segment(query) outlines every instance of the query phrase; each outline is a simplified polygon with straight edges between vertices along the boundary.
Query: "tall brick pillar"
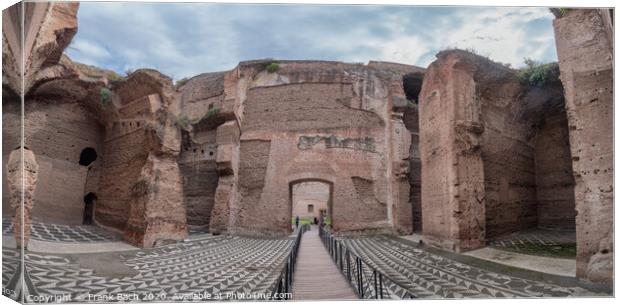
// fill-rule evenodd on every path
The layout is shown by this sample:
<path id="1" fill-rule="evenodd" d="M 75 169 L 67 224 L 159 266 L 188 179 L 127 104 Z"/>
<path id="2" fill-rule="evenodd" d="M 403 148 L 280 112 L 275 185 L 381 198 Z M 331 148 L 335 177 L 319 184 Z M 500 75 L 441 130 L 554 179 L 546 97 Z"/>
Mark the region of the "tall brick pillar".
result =
<path id="1" fill-rule="evenodd" d="M 560 76 L 564 88 L 567 112 L 575 189 L 577 260 L 577 277 L 599 282 L 611 282 L 613 278 L 613 51 L 611 38 L 613 31 L 609 18 L 609 10 L 571 9 L 562 14 L 555 10 L 554 30 L 560 70 Z"/>

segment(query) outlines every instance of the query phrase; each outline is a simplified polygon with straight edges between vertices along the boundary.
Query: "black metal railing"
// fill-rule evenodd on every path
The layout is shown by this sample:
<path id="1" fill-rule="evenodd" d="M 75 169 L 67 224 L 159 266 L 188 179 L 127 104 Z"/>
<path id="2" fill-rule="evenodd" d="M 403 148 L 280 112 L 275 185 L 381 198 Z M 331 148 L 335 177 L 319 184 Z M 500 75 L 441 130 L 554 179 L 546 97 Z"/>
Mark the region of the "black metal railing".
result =
<path id="1" fill-rule="evenodd" d="M 360 299 L 411 299 L 416 298 L 408 289 L 385 274 L 378 270 L 348 248 L 341 240 L 337 240 L 331 233 L 321 226 L 319 229 L 319 235 L 324 245 L 339 269 L 353 288 Z"/>
<path id="2" fill-rule="evenodd" d="M 277 283 L 271 295 L 271 299 L 278 300 L 288 300 L 292 294 L 292 290 L 293 276 L 294 275 L 298 252 L 302 236 L 304 232 L 310 230 L 310 224 L 305 224 L 300 226 L 297 230 L 293 245 L 291 251 L 288 256 L 285 264 L 278 278 Z"/>

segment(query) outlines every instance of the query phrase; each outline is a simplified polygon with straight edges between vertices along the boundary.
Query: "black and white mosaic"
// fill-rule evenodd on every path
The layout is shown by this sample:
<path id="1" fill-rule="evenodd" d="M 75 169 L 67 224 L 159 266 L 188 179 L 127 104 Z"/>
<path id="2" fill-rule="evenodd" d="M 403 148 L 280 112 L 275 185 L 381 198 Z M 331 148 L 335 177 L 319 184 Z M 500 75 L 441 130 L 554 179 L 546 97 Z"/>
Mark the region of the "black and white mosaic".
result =
<path id="1" fill-rule="evenodd" d="M 121 240 L 121 236 L 93 225 L 62 225 L 36 222 L 32 222 L 30 239 L 53 242 L 108 242 Z M 2 229 L 3 235 L 13 234 L 13 225 L 10 218 L 2 218 Z"/>
<path id="2" fill-rule="evenodd" d="M 99 275 L 95 270 L 85 268 L 67 256 L 27 253 L 25 258 L 27 293 L 33 301 L 62 297 L 62 302 L 157 301 L 199 301 L 234 298 L 266 299 L 274 288 L 292 244 L 291 239 L 257 239 L 229 236 L 210 236 L 203 239 L 169 245 L 150 250 L 145 250 L 122 255 L 124 265 L 134 270 L 134 275 L 112 277 Z M 11 268 L 18 259 L 17 249 L 3 249 L 5 271 L 14 271 L 3 275 L 3 285 L 7 286 L 14 276 L 19 276 L 19 268 Z"/>
<path id="3" fill-rule="evenodd" d="M 392 287 L 393 291 L 403 287 L 408 290 L 410 294 L 417 298 L 507 298 L 530 297 L 559 297 L 590 296 L 599 295 L 581 287 L 566 287 L 534 280 L 520 278 L 475 267 L 431 253 L 420 248 L 386 237 L 368 237 L 360 238 L 343 239 L 344 244 L 368 263 L 389 277 L 391 281 L 398 283 L 400 287 Z M 397 295 L 402 293 L 393 293 Z"/>

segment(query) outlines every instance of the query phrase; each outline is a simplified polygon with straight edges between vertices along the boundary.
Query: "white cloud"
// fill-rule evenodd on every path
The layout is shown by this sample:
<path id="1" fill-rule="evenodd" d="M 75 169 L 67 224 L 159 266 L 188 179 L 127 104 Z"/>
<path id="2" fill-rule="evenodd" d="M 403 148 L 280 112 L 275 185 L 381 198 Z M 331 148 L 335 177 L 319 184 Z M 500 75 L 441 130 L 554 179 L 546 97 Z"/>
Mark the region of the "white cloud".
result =
<path id="1" fill-rule="evenodd" d="M 83 57 L 87 57 L 92 60 L 104 59 L 109 57 L 112 54 L 102 46 L 97 43 L 87 40 L 77 39 L 71 44 L 69 48 L 73 49 L 77 53 Z"/>
<path id="2" fill-rule="evenodd" d="M 116 3 L 83 3 L 78 14 L 79 29 L 75 42 L 67 52 L 75 60 L 122 72 L 143 67 L 152 67 L 176 79 L 206 72 L 232 69 L 239 61 L 268 57 L 292 59 L 319 59 L 364 62 L 371 60 L 393 61 L 426 67 L 433 59 L 432 54 L 450 47 L 472 48 L 494 60 L 520 66 L 524 56 L 539 60 L 554 55 L 553 34 L 550 22 L 552 16 L 545 8 L 442 8 L 359 6 L 342 7 L 330 6 L 294 6 L 190 4 Z M 545 19 L 549 24 L 538 24 Z"/>
<path id="3" fill-rule="evenodd" d="M 426 42 L 415 36 L 405 36 L 392 40 L 388 40 L 381 45 L 381 60 L 401 63 L 413 65 L 419 65 L 422 56 L 427 52 L 429 48 Z"/>
<path id="4" fill-rule="evenodd" d="M 493 60 L 505 63 L 509 63 L 513 66 L 521 66 L 524 57 L 541 58 L 548 44 L 554 44 L 553 36 L 549 28 L 548 35 L 539 37 L 534 42 L 530 41 L 529 33 L 525 29 L 523 25 L 538 19 L 548 19 L 551 23 L 552 15 L 544 9 L 538 8 L 517 8 L 513 9 L 499 8 L 492 9 L 482 9 L 478 14 L 460 13 L 460 17 L 464 21 L 463 26 L 449 30 L 438 40 L 439 48 L 445 48 L 456 47 L 464 49 L 474 49 L 480 54 L 489 57 Z M 524 46 L 530 46 L 530 52 L 522 52 Z"/>

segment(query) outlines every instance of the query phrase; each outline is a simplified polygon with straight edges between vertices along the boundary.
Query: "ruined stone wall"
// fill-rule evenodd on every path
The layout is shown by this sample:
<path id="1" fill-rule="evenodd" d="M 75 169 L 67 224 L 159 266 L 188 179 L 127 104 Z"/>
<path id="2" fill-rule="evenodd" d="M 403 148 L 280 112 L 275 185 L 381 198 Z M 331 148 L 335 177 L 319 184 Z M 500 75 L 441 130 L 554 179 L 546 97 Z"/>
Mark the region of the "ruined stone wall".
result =
<path id="1" fill-rule="evenodd" d="M 89 147 L 94 148 L 100 155 L 104 152 L 101 143 L 103 139 L 103 126 L 91 106 L 83 101 L 88 92 L 87 88 L 75 91 L 71 83 L 62 83 L 54 90 L 47 90 L 47 86 L 40 86 L 30 91 L 25 100 L 25 144 L 35 156 L 39 165 L 39 172 L 32 213 L 33 220 L 62 224 L 81 224 L 83 219 L 84 196 L 96 182 L 101 163 L 101 158 L 88 166 L 78 165 L 82 149 Z M 19 104 L 9 102 L 10 96 L 3 108 L 3 129 L 5 150 L 3 154 L 18 146 L 21 127 Z M 12 213 L 7 210 L 7 216 Z"/>
<path id="2" fill-rule="evenodd" d="M 603 18 L 609 12 L 586 9 L 571 9 L 561 16 L 556 16 L 554 23 L 555 37 L 562 82 L 564 86 L 571 148 L 573 174 L 575 179 L 575 202 L 577 213 L 576 223 L 577 247 L 577 276 L 593 281 L 604 281 L 611 282 L 613 277 L 613 51 L 609 33 L 613 33 L 612 25 Z"/>
<path id="3" fill-rule="evenodd" d="M 535 161 L 533 140 L 536 132 L 532 125 L 534 121 L 532 117 L 524 114 L 528 101 L 519 99 L 520 87 L 518 81 L 513 73 L 512 77 L 508 76 L 503 80 L 494 80 L 490 83 L 484 83 L 480 80 L 479 86 L 488 86 L 490 90 L 500 91 L 503 96 L 488 95 L 481 97 L 481 120 L 485 128 L 480 143 L 484 168 L 486 211 L 486 238 L 492 238 L 527 228 L 535 227 L 537 223 L 537 207 Z"/>
<path id="4" fill-rule="evenodd" d="M 571 156 L 566 113 L 563 106 L 559 109 L 550 111 L 546 116 L 540 127 L 536 137 L 535 152 L 536 174 L 536 191 L 538 206 L 537 220 L 539 228 L 559 230 L 575 230 L 575 218 L 574 181 Z"/>
<path id="5" fill-rule="evenodd" d="M 270 73 L 265 69 L 268 61 L 243 62 L 235 69 L 226 73 L 209 73 L 192 78 L 179 88 L 179 117 L 187 116 L 191 126 L 188 133 L 192 143 L 210 143 L 217 148 L 216 167 L 218 174 L 210 225 L 211 229 L 256 234 L 265 233 L 284 234 L 290 231 L 291 211 L 289 184 L 302 180 L 318 180 L 333 184 L 334 220 L 335 230 L 356 230 L 369 228 L 392 229 L 391 223 L 411 231 L 411 211 L 409 203 L 408 164 L 410 138 L 402 122 L 402 115 L 392 115 L 404 109 L 401 101 L 397 101 L 397 110 L 392 109 L 395 96 L 402 96 L 402 74 L 415 70 L 412 66 L 400 65 L 391 68 L 399 71 L 384 72 L 385 66 L 376 71 L 363 65 L 349 65 L 336 62 L 284 61 L 277 72 Z M 216 130 L 216 140 L 198 140 L 200 127 L 204 130 Z M 185 184 L 192 180 L 184 173 Z M 190 115 L 190 108 L 200 113 Z"/>
<path id="6" fill-rule="evenodd" d="M 35 202 L 32 213 L 33 220 L 62 224 L 82 224 L 87 180 L 89 171 L 97 172 L 101 162 L 100 158 L 87 166 L 78 164 L 82 150 L 88 147 L 93 148 L 101 155 L 103 151 L 102 143 L 104 129 L 90 109 L 79 103 L 70 103 L 39 100 L 29 100 L 25 109 L 25 129 L 26 145 L 36 156 L 39 167 L 39 177 L 34 198 Z"/>
<path id="7" fill-rule="evenodd" d="M 120 128 L 124 127 L 121 122 L 114 122 L 112 128 L 106 131 L 106 139 L 104 143 L 105 150 L 103 160 L 102 172 L 97 195 L 98 200 L 95 206 L 95 219 L 99 224 L 112 227 L 124 231 L 129 215 L 133 184 L 138 181 L 140 172 L 145 163 L 148 153 L 145 149 L 144 127 L 131 131 L 122 132 Z"/>
<path id="8" fill-rule="evenodd" d="M 218 182 L 218 176 L 215 159 L 216 159 L 217 146 L 215 142 L 215 130 L 209 130 L 207 131 L 194 134 L 197 142 L 192 141 L 189 134 L 185 131 L 183 139 L 179 162 L 180 169 L 183 176 L 183 193 L 187 211 L 187 221 L 189 225 L 202 226 L 208 226 L 210 221 L 211 213 L 213 207 L 215 192 Z"/>
<path id="9" fill-rule="evenodd" d="M 82 103 L 90 105 L 94 114 L 102 123 L 102 137 L 96 140 L 96 149 L 99 156 L 92 167 L 96 170 L 88 172 L 82 195 L 93 192 L 97 198 L 94 208 L 94 224 L 121 231 L 127 241 L 142 247 L 151 247 L 159 240 L 184 238 L 187 234 L 185 209 L 182 198 L 183 191 L 180 171 L 177 161 L 180 148 L 180 134 L 174 119 L 167 111 L 173 97 L 170 79 L 153 70 L 138 70 L 126 79 L 111 85 L 103 75 L 104 81 L 93 89 L 91 94 L 83 99 Z M 102 90 L 108 90 L 108 99 L 103 98 Z M 76 88 L 88 87 L 88 82 Z"/>
<path id="10" fill-rule="evenodd" d="M 224 72 L 202 74 L 192 78 L 178 88 L 177 99 L 179 111 L 177 115 L 178 120 L 187 120 L 184 127 L 181 153 L 179 157 L 179 164 L 183 178 L 184 200 L 187 211 L 188 224 L 196 226 L 210 226 L 215 200 L 216 189 L 219 183 L 219 177 L 216 160 L 218 147 L 217 138 L 217 126 L 225 121 L 220 114 L 224 106 Z"/>
<path id="11" fill-rule="evenodd" d="M 420 158 L 422 163 L 421 182 L 422 210 L 424 239 L 426 243 L 456 251 L 463 251 L 484 245 L 485 233 L 485 216 L 484 175 L 480 144 L 480 136 L 484 130 L 480 115 L 480 101 L 476 96 L 476 83 L 472 74 L 474 67 L 465 54 L 457 52 L 450 53 L 445 52 L 438 54 L 438 60 L 432 63 L 428 68 L 420 94 L 419 108 L 420 130 Z"/>
<path id="12" fill-rule="evenodd" d="M 555 115 L 548 110 L 563 106 L 562 92 L 559 83 L 551 83 L 541 88 L 520 83 L 515 71 L 482 57 L 460 50 L 439 52 L 438 59 L 429 67 L 420 96 L 420 146 L 422 165 L 422 204 L 423 230 L 426 240 L 430 243 L 456 251 L 462 251 L 483 246 L 486 240 L 528 228 L 537 227 L 539 215 L 570 214 L 570 206 L 567 211 L 553 212 L 548 205 L 538 206 L 537 188 L 536 147 L 537 134 L 541 133 L 539 147 L 545 140 L 548 150 L 552 146 L 558 153 L 554 164 L 541 165 L 550 160 L 542 153 L 539 176 L 548 174 L 556 167 L 562 168 L 566 163 L 566 156 L 560 153 L 568 149 L 566 142 L 547 140 L 549 125 L 539 132 L 540 123 L 546 119 L 550 125 Z M 567 127 L 559 124 L 554 132 L 560 132 Z M 569 178 L 564 174 L 561 179 Z"/>

